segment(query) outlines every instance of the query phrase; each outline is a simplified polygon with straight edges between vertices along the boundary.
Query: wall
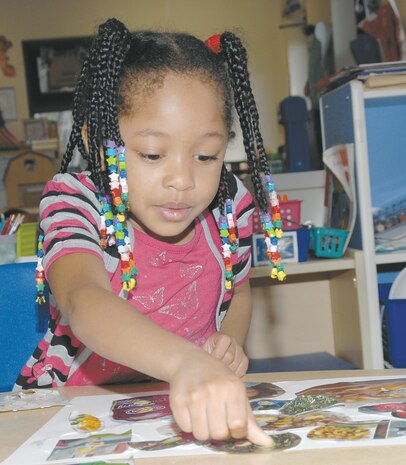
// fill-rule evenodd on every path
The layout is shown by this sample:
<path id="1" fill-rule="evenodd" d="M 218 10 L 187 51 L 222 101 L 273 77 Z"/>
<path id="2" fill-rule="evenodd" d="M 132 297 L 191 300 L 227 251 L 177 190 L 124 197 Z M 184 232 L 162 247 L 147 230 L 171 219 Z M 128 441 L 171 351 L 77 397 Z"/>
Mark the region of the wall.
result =
<path id="1" fill-rule="evenodd" d="M 17 69 L 17 76 L 6 78 L 0 70 L 0 87 L 15 87 L 17 95 L 17 107 L 19 120 L 7 122 L 8 128 L 14 132 L 19 139 L 23 138 L 21 119 L 28 117 L 28 110 L 21 42 L 22 40 L 87 35 L 94 33 L 99 23 L 110 17 L 115 16 L 126 23 L 130 29 L 145 28 L 153 28 L 191 32 L 204 39 L 215 33 L 228 29 L 236 31 L 242 35 L 248 50 L 254 91 L 257 99 L 261 121 L 261 127 L 266 145 L 275 149 L 284 142 L 283 128 L 277 122 L 278 103 L 290 93 L 288 74 L 287 45 L 293 33 L 296 41 L 301 39 L 302 34 L 298 28 L 288 29 L 279 29 L 280 24 L 292 21 L 282 18 L 283 0 L 207 0 L 203 2 L 196 0 L 122 0 L 115 2 L 108 0 L 1 0 L 0 35 L 4 35 L 13 42 L 13 46 L 8 52 L 10 63 Z M 336 0 L 303 0 L 307 13 L 308 24 L 314 24 L 322 20 L 331 21 L 331 3 Z M 405 25 L 406 21 L 406 0 L 397 0 L 398 9 Z"/>
<path id="2" fill-rule="evenodd" d="M 265 142 L 269 146 L 276 149 L 283 141 L 283 132 L 276 119 L 278 103 L 289 93 L 288 85 L 286 80 L 287 70 L 283 32 L 278 27 L 281 20 L 282 0 L 207 0 L 203 2 L 199 0 L 122 0 L 114 2 L 107 0 L 1 0 L 0 35 L 4 35 L 13 42 L 13 46 L 9 51 L 10 63 L 17 69 L 17 76 L 8 79 L 0 71 L 0 87 L 11 86 L 16 88 L 19 118 L 28 118 L 28 110 L 21 41 L 27 39 L 35 39 L 90 35 L 94 33 L 99 23 L 114 16 L 123 21 L 131 29 L 157 28 L 163 30 L 180 30 L 192 33 L 203 39 L 227 29 L 235 31 L 241 35 L 248 49 L 253 88 L 257 98 L 262 130 Z M 14 132 L 19 138 L 23 138 L 21 121 L 7 123 L 8 128 Z"/>
<path id="3" fill-rule="evenodd" d="M 274 149 L 283 142 L 283 129 L 277 124 L 277 111 L 279 102 L 290 94 L 287 58 L 287 47 L 291 30 L 300 43 L 301 29 L 279 29 L 280 24 L 288 21 L 281 17 L 283 0 L 207 0 L 203 2 L 195 0 L 84 0 L 1 0 L 0 35 L 4 35 L 15 44 L 9 51 L 10 62 L 17 70 L 17 77 L 7 78 L 0 72 L 0 87 L 16 87 L 19 119 L 28 117 L 28 110 L 21 44 L 21 40 L 57 37 L 65 37 L 92 34 L 100 22 L 113 16 L 124 21 L 130 29 L 151 28 L 192 32 L 203 39 L 226 29 L 237 30 L 242 36 L 248 49 L 253 88 L 257 99 L 265 143 Z M 251 357 L 267 357 L 325 350 L 333 352 L 332 339 L 331 307 L 327 282 L 322 281 L 257 287 L 253 288 L 254 302 L 254 316 L 246 348 Z M 308 24 L 314 24 L 322 20 L 331 21 L 330 1 L 326 0 L 303 0 L 306 6 Z M 8 127 L 21 139 L 22 135 L 21 121 L 7 123 Z M 406 20 L 406 0 L 396 0 L 404 25 Z"/>

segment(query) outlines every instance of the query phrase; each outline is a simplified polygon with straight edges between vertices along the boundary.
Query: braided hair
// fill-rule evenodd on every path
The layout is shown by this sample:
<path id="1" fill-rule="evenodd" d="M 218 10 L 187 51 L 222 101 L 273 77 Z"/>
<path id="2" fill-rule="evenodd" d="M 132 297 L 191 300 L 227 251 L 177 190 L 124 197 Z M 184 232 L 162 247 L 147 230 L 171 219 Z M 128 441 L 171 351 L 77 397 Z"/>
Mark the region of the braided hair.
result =
<path id="1" fill-rule="evenodd" d="M 119 116 L 129 115 L 134 109 L 134 95 L 143 91 L 152 92 L 161 84 L 168 73 L 202 77 L 218 88 L 223 98 L 224 118 L 230 137 L 232 133 L 232 109 L 236 108 L 243 135 L 243 140 L 256 199 L 259 207 L 268 247 L 268 254 L 274 267 L 272 275 L 284 280 L 284 271 L 275 247 L 278 237 L 282 235 L 278 203 L 269 171 L 268 163 L 259 126 L 258 112 L 251 88 L 247 63 L 246 51 L 239 38 L 230 32 L 215 36 L 204 42 L 188 34 L 178 33 L 160 33 L 149 31 L 140 31 L 132 33 L 117 19 L 109 19 L 99 27 L 98 33 L 83 64 L 75 94 L 73 109 L 73 128 L 59 172 L 67 172 L 75 147 L 87 162 L 90 175 L 100 194 L 103 214 L 101 238 L 104 246 L 113 244 L 128 245 L 128 234 L 123 237 L 121 231 L 126 232 L 124 208 L 128 208 L 128 194 L 121 195 L 123 206 L 117 192 L 117 177 L 121 172 L 126 186 L 123 144 L 118 124 Z M 216 201 L 221 215 L 219 227 L 224 249 L 236 251 L 238 244 L 238 232 L 233 218 L 229 196 L 229 174 L 223 165 Z M 232 271 L 227 252 L 226 265 L 226 288 L 232 288 Z M 104 165 L 100 153 L 104 151 L 105 159 L 111 156 L 108 169 Z M 87 143 L 83 143 L 82 134 L 83 127 L 87 132 Z M 112 221 L 111 212 L 121 217 Z M 117 239 L 117 224 L 119 224 L 120 243 Z M 120 161 L 114 169 L 117 153 Z M 134 277 L 128 270 L 132 268 L 127 264 L 124 268 Z M 272 207 L 272 219 L 269 210 L 270 202 Z M 261 172 L 266 176 L 262 180 Z"/>

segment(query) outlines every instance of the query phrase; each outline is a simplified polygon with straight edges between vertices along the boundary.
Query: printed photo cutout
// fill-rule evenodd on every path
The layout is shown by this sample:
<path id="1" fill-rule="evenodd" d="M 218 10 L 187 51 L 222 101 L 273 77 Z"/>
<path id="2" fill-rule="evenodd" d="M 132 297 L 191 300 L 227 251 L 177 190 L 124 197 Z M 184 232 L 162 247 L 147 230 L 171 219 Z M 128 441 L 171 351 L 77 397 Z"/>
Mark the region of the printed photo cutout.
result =
<path id="1" fill-rule="evenodd" d="M 128 449 L 128 444 L 131 440 L 132 435 L 132 431 L 130 430 L 120 434 L 102 434 L 92 435 L 82 438 L 59 440 L 51 454 L 47 459 L 48 461 L 72 459 L 73 458 L 81 458 L 97 456 L 101 455 L 120 454 L 124 452 Z"/>
<path id="2" fill-rule="evenodd" d="M 406 412 L 406 402 L 391 402 L 389 403 L 383 403 L 368 405 L 364 405 L 358 408 L 359 412 L 370 414 L 385 414 L 395 412 Z"/>
<path id="3" fill-rule="evenodd" d="M 200 445 L 201 443 L 194 438 L 192 434 L 184 433 L 177 435 L 166 438 L 162 440 L 136 441 L 129 442 L 129 446 L 134 449 L 146 451 L 156 451 L 174 448 L 179 446 L 183 446 L 191 444 Z"/>
<path id="4" fill-rule="evenodd" d="M 92 415 L 88 414 L 81 414 L 77 411 L 73 411 L 69 416 L 69 422 L 73 429 L 79 432 L 95 432 L 100 430 L 104 428 L 104 423 L 98 418 Z"/>
<path id="5" fill-rule="evenodd" d="M 297 446 L 301 442 L 301 438 L 296 434 L 288 432 L 286 433 L 270 435 L 274 442 L 273 447 L 265 447 L 256 445 L 245 439 L 221 441 L 209 441 L 202 444 L 206 447 L 217 452 L 225 452 L 231 454 L 256 453 L 257 454 L 271 453 L 277 450 L 289 449 Z"/>
<path id="6" fill-rule="evenodd" d="M 358 403 L 367 401 L 400 400 L 406 401 L 406 378 L 401 378 L 397 379 L 388 379 L 384 380 L 380 379 L 364 381 L 344 382 L 335 383 L 316 386 L 296 393 L 298 396 L 305 395 L 324 395 L 335 399 L 339 402 L 350 403 Z"/>
<path id="7" fill-rule="evenodd" d="M 267 411 L 272 410 L 278 410 L 286 404 L 287 400 L 262 399 L 258 399 L 260 400 L 251 400 L 250 402 L 251 408 L 254 413 L 257 412 Z"/>
<path id="8" fill-rule="evenodd" d="M 0 412 L 13 411 L 27 410 L 45 408 L 56 406 L 66 405 L 70 403 L 60 393 L 55 390 L 49 389 L 29 389 L 20 391 L 0 393 Z"/>
<path id="9" fill-rule="evenodd" d="M 298 428 L 324 425 L 332 423 L 350 422 L 351 420 L 348 416 L 338 413 L 320 410 L 318 411 L 307 412 L 295 415 L 256 415 L 256 419 L 259 426 L 266 431 L 280 431 Z"/>
<path id="10" fill-rule="evenodd" d="M 318 440 L 354 441 L 369 439 L 385 439 L 387 435 L 389 423 L 387 419 L 379 422 L 367 421 L 369 422 L 358 422 L 338 423 L 330 424 L 318 427 L 310 431 L 307 436 L 309 439 Z"/>
<path id="11" fill-rule="evenodd" d="M 295 415 L 299 413 L 308 412 L 315 410 L 326 409 L 338 405 L 338 401 L 332 398 L 325 395 L 299 395 L 296 398 L 287 402 L 281 407 L 280 412 L 284 414 L 291 415 Z"/>
<path id="12" fill-rule="evenodd" d="M 111 408 L 111 415 L 114 420 L 127 421 L 136 421 L 160 418 L 172 415 L 169 405 L 169 395 L 155 395 L 153 396 L 137 397 L 113 401 Z"/>
<path id="13" fill-rule="evenodd" d="M 285 393 L 285 390 L 278 386 L 274 384 L 265 382 L 245 382 L 248 397 L 250 401 L 259 399 L 276 397 L 281 395 Z"/>
<path id="14" fill-rule="evenodd" d="M 398 437 L 406 435 L 406 421 L 401 421 L 391 420 L 390 422 L 389 429 L 387 437 L 390 438 Z"/>

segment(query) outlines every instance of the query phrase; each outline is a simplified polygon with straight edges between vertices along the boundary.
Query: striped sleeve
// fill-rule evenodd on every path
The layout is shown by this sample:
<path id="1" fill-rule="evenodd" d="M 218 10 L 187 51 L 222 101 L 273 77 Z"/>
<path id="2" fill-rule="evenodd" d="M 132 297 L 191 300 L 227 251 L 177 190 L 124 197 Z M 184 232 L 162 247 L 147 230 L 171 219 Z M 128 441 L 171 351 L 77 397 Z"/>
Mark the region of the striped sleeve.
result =
<path id="1" fill-rule="evenodd" d="M 78 174 L 66 173 L 56 175 L 45 187 L 40 204 L 40 227 L 44 234 L 44 240 L 43 244 L 44 254 L 43 264 L 46 276 L 50 265 L 58 258 L 69 253 L 82 252 L 91 253 L 103 259 L 102 251 L 99 244 L 100 206 L 96 193 L 96 189 L 86 173 Z"/>

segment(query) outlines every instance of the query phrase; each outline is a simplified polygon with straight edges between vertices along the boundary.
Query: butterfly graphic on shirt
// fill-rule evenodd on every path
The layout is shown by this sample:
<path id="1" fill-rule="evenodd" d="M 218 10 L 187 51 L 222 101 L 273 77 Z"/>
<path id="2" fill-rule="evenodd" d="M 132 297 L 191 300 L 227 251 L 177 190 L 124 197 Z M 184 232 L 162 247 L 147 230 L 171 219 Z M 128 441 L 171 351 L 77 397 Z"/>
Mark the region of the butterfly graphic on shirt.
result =
<path id="1" fill-rule="evenodd" d="M 155 291 L 151 294 L 145 295 L 133 295 L 132 299 L 134 300 L 148 310 L 153 310 L 163 305 L 164 299 L 164 294 L 165 288 L 161 287 Z"/>
<path id="2" fill-rule="evenodd" d="M 158 313 L 170 315 L 176 319 L 180 320 L 184 320 L 194 311 L 198 309 L 199 305 L 197 294 L 197 285 L 195 280 L 190 285 L 186 287 L 185 291 L 172 300 L 169 304 L 164 306 L 158 310 Z"/>
<path id="3" fill-rule="evenodd" d="M 166 263 L 166 252 L 164 251 L 156 255 L 150 257 L 149 261 L 152 266 L 157 267 Z"/>
<path id="4" fill-rule="evenodd" d="M 186 265 L 182 263 L 180 267 L 179 273 L 181 278 L 185 278 L 186 277 L 192 279 L 196 278 L 199 274 L 201 274 L 203 267 L 202 265 Z"/>

